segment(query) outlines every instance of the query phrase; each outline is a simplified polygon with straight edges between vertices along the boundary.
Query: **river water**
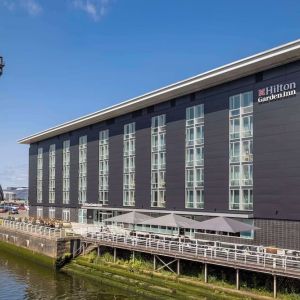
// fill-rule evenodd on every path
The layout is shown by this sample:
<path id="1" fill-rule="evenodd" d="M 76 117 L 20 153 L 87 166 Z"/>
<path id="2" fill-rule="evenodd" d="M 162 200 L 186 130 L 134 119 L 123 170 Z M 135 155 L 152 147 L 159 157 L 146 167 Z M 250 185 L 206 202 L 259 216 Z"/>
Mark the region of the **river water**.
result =
<path id="1" fill-rule="evenodd" d="M 26 299 L 30 300 L 47 299 L 84 299 L 88 300 L 99 299 L 139 299 L 131 295 L 126 295 L 123 291 L 119 291 L 107 286 L 102 286 L 92 281 L 76 276 L 71 276 L 61 272 L 54 272 L 53 270 L 39 266 L 25 260 L 0 251 L 0 300 L 21 300 Z"/>
<path id="2" fill-rule="evenodd" d="M 61 272 L 56 272 L 48 268 L 43 267 L 34 263 L 0 250 L 0 300 L 35 300 L 62 299 L 91 300 L 96 299 L 107 300 L 112 299 L 116 300 L 123 299 L 146 300 L 145 297 L 130 294 L 126 294 L 126 291 L 111 287 L 77 275 L 71 275 Z M 218 299 L 223 299 L 223 297 L 204 293 L 199 299 L 213 300 Z M 238 297 L 229 297 L 229 299 L 243 299 Z"/>

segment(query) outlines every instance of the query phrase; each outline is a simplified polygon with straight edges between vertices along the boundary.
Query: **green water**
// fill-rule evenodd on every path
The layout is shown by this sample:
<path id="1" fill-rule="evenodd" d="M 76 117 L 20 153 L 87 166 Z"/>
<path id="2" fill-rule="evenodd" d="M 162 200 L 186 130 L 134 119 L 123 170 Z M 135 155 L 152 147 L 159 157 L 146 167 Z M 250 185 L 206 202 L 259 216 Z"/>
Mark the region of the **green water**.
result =
<path id="1" fill-rule="evenodd" d="M 15 256 L 0 251 L 0 299 L 6 300 L 33 299 L 31 300 L 46 299 L 130 299 L 140 299 L 134 295 L 127 295 L 122 291 L 114 289 L 108 286 L 103 286 L 89 280 L 85 279 L 80 276 L 71 276 L 61 272 L 56 272 L 48 268 L 45 268 Z"/>
<path id="2" fill-rule="evenodd" d="M 97 277 L 96 281 L 80 274 L 71 274 L 59 271 L 55 271 L 50 268 L 43 267 L 25 259 L 0 250 L 0 300 L 13 300 L 30 299 L 34 300 L 43 299 L 104 299 L 137 299 L 164 299 L 165 292 L 160 293 L 157 287 L 157 291 L 154 283 L 149 285 L 158 293 L 156 297 L 148 297 L 135 294 L 136 290 L 135 285 L 131 286 L 130 291 L 113 284 L 115 275 L 109 275 L 109 280 L 101 280 L 101 275 Z M 223 299 L 246 299 L 243 297 L 233 296 L 217 293 L 199 288 L 198 292 L 190 299 L 204 299 L 208 300 Z M 189 297 L 184 293 L 187 297 L 178 296 L 165 297 L 168 299 L 188 299 Z M 87 269 L 84 272 L 91 275 L 91 270 Z"/>

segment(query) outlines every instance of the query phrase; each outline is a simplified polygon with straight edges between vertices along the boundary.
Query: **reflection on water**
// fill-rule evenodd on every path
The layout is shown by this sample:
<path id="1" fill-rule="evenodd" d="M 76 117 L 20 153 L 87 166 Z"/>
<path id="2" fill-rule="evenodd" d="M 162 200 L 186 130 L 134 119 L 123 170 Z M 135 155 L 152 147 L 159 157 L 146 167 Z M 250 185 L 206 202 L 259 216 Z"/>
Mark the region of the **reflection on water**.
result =
<path id="1" fill-rule="evenodd" d="M 138 299 L 137 297 L 125 295 L 122 291 L 119 291 L 107 286 L 102 286 L 98 283 L 83 279 L 77 276 L 70 276 L 66 274 L 50 270 L 34 264 L 17 257 L 1 252 L 0 255 L 0 300 L 20 300 L 26 299 L 30 300 L 47 299 L 125 299 Z"/>

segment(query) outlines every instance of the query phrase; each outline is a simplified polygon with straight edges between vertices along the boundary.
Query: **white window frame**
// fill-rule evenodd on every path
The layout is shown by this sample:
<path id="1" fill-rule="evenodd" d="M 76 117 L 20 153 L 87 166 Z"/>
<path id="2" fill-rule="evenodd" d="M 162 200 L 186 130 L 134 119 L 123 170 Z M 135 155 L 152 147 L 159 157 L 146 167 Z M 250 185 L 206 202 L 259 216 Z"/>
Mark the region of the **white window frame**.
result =
<path id="1" fill-rule="evenodd" d="M 204 207 L 204 136 L 205 125 L 204 124 L 204 104 L 199 104 L 194 106 L 188 107 L 186 109 L 186 140 L 185 144 L 186 148 L 185 153 L 185 207 L 189 209 L 203 209 Z"/>
<path id="2" fill-rule="evenodd" d="M 109 187 L 109 131 L 108 129 L 104 129 L 99 132 L 99 168 L 98 189 L 98 202 L 102 205 L 108 205 Z"/>
<path id="3" fill-rule="evenodd" d="M 84 204 L 87 200 L 87 135 L 84 135 L 79 137 L 79 174 L 78 195 L 78 200 L 79 204 Z"/>
<path id="4" fill-rule="evenodd" d="M 234 210 L 249 211 L 253 210 L 253 153 L 251 153 L 253 150 L 253 92 L 249 90 L 248 92 L 242 93 L 229 97 L 229 178 L 229 209 Z M 249 125 L 245 131 L 245 121 Z M 243 196 L 246 190 L 247 192 L 248 198 Z M 236 149 L 239 151 L 234 151 L 234 145 L 238 145 Z M 244 153 L 247 148 L 249 153 Z M 247 204 L 245 203 L 245 199 L 247 199 Z"/>
<path id="5" fill-rule="evenodd" d="M 166 176 L 165 171 L 166 173 L 166 114 L 156 116 L 152 117 L 151 124 L 151 207 L 157 207 L 164 208 L 166 205 L 166 182 L 165 180 Z"/>
<path id="6" fill-rule="evenodd" d="M 67 140 L 63 141 L 63 204 L 69 204 L 70 202 L 70 140 Z"/>
<path id="7" fill-rule="evenodd" d="M 70 209 L 68 208 L 63 208 L 62 211 L 62 220 L 65 222 L 70 222 L 70 217 L 71 219 L 70 213 Z"/>

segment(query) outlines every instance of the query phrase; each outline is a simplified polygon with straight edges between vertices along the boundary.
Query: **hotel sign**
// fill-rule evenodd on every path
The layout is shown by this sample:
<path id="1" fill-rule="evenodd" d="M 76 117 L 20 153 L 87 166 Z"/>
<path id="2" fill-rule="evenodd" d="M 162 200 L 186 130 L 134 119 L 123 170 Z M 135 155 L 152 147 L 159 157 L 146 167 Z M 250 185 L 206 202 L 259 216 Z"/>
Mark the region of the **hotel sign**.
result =
<path id="1" fill-rule="evenodd" d="M 262 103 L 274 101 L 279 100 L 290 97 L 296 95 L 296 85 L 295 81 L 290 83 L 282 84 L 278 84 L 266 87 L 258 90 L 258 103 Z"/>

